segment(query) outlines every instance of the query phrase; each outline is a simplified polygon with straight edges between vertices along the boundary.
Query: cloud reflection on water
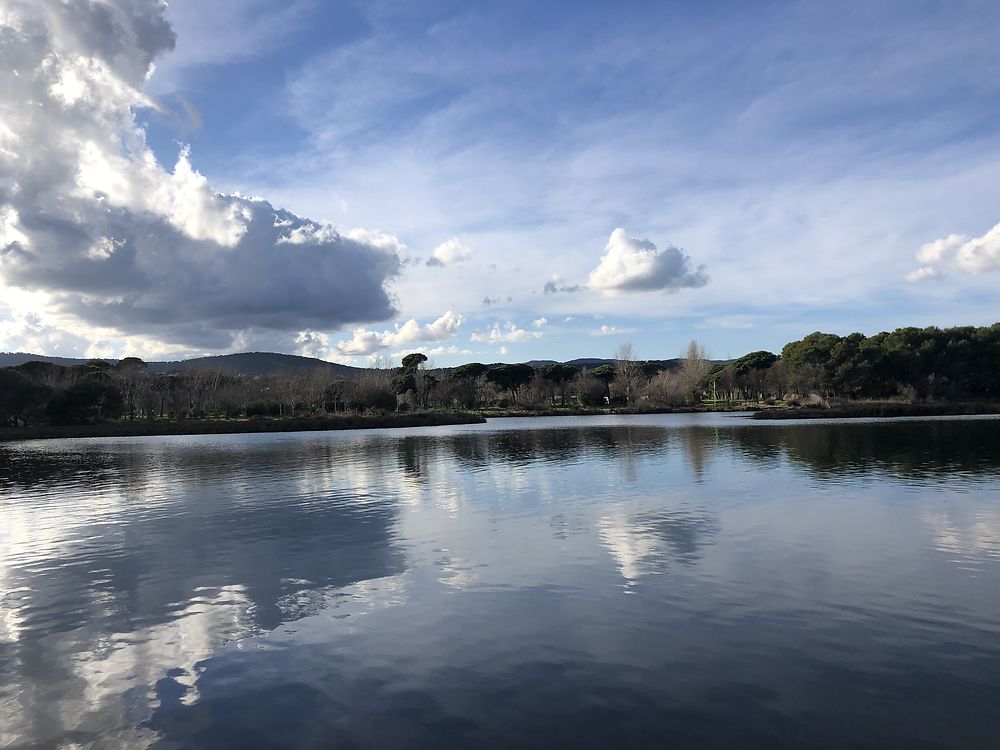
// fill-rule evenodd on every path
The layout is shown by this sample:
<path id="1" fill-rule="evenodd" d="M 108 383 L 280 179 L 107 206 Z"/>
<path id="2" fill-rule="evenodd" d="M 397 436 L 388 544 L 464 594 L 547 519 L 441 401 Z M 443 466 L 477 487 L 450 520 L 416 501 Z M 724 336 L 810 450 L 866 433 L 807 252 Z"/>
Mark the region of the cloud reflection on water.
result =
<path id="1" fill-rule="evenodd" d="M 450 602 L 454 597 L 549 592 L 554 601 L 578 591 L 599 599 L 608 573 L 632 586 L 648 576 L 682 570 L 694 575 L 708 553 L 718 549 L 712 575 L 725 576 L 727 510 L 760 500 L 770 478 L 816 489 L 832 484 L 884 479 L 936 493 L 943 481 L 974 488 L 976 482 L 996 482 L 999 464 L 995 422 L 902 426 L 760 426 L 752 423 L 676 424 L 662 417 L 619 425 L 583 422 L 544 429 L 545 421 L 410 433 L 81 441 L 0 447 L 0 544 L 0 745 L 100 740 L 104 746 L 140 747 L 155 735 L 139 727 L 166 701 L 177 710 L 201 702 L 200 675 L 232 643 L 266 644 L 268 635 L 292 623 L 329 612 L 334 624 L 390 609 L 423 614 L 421 601 Z M 938 551 L 980 559 L 1000 557 L 1000 521 L 995 510 L 973 507 L 958 511 L 923 506 L 918 512 Z"/>

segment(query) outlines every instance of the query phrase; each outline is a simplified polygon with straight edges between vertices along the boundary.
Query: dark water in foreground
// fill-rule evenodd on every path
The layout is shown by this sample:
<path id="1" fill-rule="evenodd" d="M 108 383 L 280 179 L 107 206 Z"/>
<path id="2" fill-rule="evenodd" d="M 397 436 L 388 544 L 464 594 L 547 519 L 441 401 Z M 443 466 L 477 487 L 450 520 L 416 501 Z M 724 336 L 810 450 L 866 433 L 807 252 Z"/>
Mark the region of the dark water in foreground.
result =
<path id="1" fill-rule="evenodd" d="M 38 442 L 0 447 L 0 746 L 81 748 L 512 747 L 997 748 L 1000 744 L 1000 420 L 980 419 L 852 423 L 762 424 L 719 414 L 594 419 L 497 420 L 488 425 L 362 433 L 206 436 Z"/>

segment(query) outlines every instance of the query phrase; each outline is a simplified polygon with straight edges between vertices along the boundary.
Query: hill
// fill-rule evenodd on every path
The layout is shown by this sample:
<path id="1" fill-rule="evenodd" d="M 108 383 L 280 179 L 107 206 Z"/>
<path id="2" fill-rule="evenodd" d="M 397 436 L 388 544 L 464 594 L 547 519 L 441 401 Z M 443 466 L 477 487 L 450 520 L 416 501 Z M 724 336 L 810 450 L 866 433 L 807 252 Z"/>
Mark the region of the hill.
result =
<path id="1" fill-rule="evenodd" d="M 221 370 L 227 372 L 249 375 L 271 374 L 279 372 L 293 372 L 299 374 L 320 370 L 341 377 L 348 378 L 360 373 L 363 369 L 306 357 L 276 353 L 254 352 L 203 357 L 177 361 L 153 361 L 148 363 L 148 371 L 152 373 L 174 373 L 198 370 Z M 29 353 L 18 352 L 14 353 L 0 353 L 0 367 L 12 367 L 31 361 L 42 361 L 69 367 L 84 364 L 88 359 L 56 357 Z"/>
<path id="2" fill-rule="evenodd" d="M 354 367 L 302 356 L 268 352 L 249 352 L 223 355 L 218 355 L 175 361 L 148 361 L 148 373 L 178 373 L 199 370 L 215 370 L 246 375 L 261 375 L 288 372 L 299 374 L 313 372 L 317 370 L 343 378 L 352 378 L 366 369 Z M 20 352 L 12 353 L 0 353 L 0 368 L 17 366 L 30 361 L 42 361 L 69 367 L 83 364 L 89 360 L 81 358 L 69 358 Z M 579 358 L 562 363 L 580 368 L 614 364 L 614 360 L 605 358 Z M 680 359 L 652 360 L 669 368 L 677 367 Z M 532 360 L 527 363 L 536 368 L 545 364 L 557 364 L 556 360 Z M 435 368 L 434 374 L 447 373 L 451 368 Z M 498 367 L 502 362 L 487 365 L 491 368 Z"/>

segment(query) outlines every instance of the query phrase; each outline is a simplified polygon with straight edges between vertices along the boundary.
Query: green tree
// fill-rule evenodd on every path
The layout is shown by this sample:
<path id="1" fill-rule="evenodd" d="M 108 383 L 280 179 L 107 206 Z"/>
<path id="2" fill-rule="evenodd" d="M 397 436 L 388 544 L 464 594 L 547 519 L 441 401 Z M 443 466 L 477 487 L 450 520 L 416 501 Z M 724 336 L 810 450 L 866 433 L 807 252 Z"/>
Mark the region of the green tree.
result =
<path id="1" fill-rule="evenodd" d="M 425 354 L 419 352 L 415 352 L 405 356 L 402 360 L 402 368 L 406 370 L 415 370 L 423 363 L 427 362 L 428 358 Z"/>
<path id="2" fill-rule="evenodd" d="M 46 410 L 49 420 L 54 424 L 87 424 L 117 418 L 121 413 L 123 401 L 120 391 L 113 385 L 100 379 L 86 378 L 55 394 L 48 403 Z"/>
<path id="3" fill-rule="evenodd" d="M 610 387 L 616 376 L 616 372 L 614 366 L 609 364 L 605 364 L 594 368 L 589 371 L 590 375 L 604 383 L 605 389 L 605 397 L 609 405 L 611 401 L 611 392 Z"/>
<path id="4" fill-rule="evenodd" d="M 567 387 L 570 382 L 577 374 L 577 368 L 570 365 L 560 364 L 545 364 L 538 368 L 538 372 L 546 381 L 559 390 L 561 403 L 565 405 L 567 402 Z"/>
<path id="5" fill-rule="evenodd" d="M 449 380 L 475 380 L 484 375 L 489 371 L 489 367 L 481 363 L 475 362 L 462 365 L 455 368 L 451 371 L 448 377 Z"/>
<path id="6" fill-rule="evenodd" d="M 505 364 L 490 370 L 486 374 L 487 381 L 495 385 L 502 390 L 510 392 L 512 400 L 516 405 L 519 390 L 531 380 L 534 374 L 534 368 L 526 364 Z"/>
<path id="7" fill-rule="evenodd" d="M 0 369 L 0 425 L 17 426 L 28 424 L 40 414 L 51 397 L 52 389 L 40 383 L 34 382 L 19 372 L 9 368 Z"/>

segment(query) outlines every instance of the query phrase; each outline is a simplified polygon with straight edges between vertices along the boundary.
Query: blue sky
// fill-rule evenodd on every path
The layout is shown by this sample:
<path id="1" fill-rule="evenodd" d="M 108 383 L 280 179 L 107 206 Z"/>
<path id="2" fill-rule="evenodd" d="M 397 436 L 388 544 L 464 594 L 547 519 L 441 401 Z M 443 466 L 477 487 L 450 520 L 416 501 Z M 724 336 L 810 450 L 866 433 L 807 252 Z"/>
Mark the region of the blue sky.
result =
<path id="1" fill-rule="evenodd" d="M 190 147 L 190 163 L 215 191 L 265 197 L 269 204 L 357 237 L 392 236 L 401 264 L 383 278 L 392 309 L 388 319 L 370 320 L 374 306 L 293 331 L 263 320 L 241 331 L 238 322 L 220 323 L 227 336 L 191 338 L 166 326 L 131 330 L 127 319 L 86 317 L 93 306 L 58 307 L 82 320 L 74 338 L 56 342 L 65 350 L 81 344 L 94 324 L 107 353 L 136 346 L 145 353 L 276 348 L 353 362 L 423 348 L 441 363 L 605 356 L 628 340 L 643 358 L 676 357 L 693 336 L 719 358 L 782 345 L 813 330 L 874 332 L 904 325 L 988 324 L 999 320 L 1000 238 L 989 233 L 999 223 L 1000 5 L 994 2 L 371 3 L 172 0 L 164 15 L 177 38 L 173 50 L 159 52 L 145 89 L 152 104 L 131 107 L 150 149 L 169 174 L 182 144 Z M 35 341 L 0 323 L 0 349 Z"/>

